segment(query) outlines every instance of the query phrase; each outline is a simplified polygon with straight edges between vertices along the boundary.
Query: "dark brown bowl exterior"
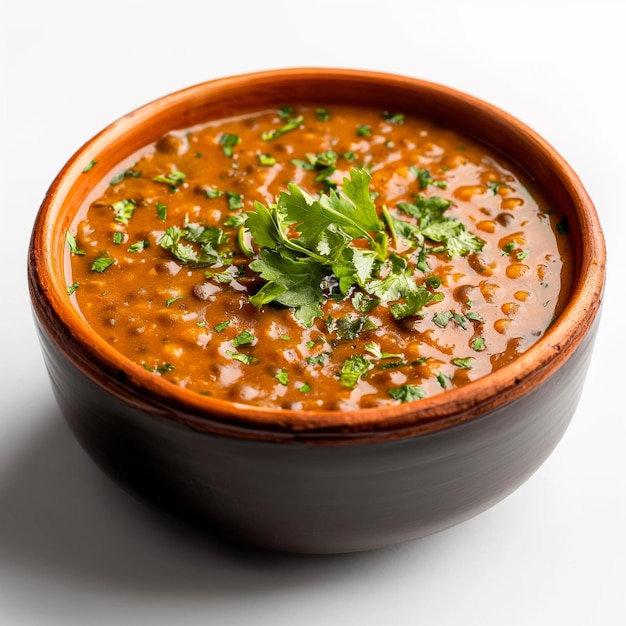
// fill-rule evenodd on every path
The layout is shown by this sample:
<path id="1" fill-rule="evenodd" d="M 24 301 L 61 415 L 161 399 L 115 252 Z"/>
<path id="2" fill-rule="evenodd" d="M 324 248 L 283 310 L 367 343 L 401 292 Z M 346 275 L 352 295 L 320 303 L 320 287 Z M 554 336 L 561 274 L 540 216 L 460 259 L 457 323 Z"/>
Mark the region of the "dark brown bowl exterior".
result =
<path id="1" fill-rule="evenodd" d="M 496 108 L 448 88 L 405 77 L 351 70 L 291 69 L 222 79 L 199 85 L 151 103 L 115 122 L 78 151 L 54 181 L 38 214 L 30 243 L 28 275 L 33 309 L 45 361 L 58 403 L 78 440 L 98 465 L 121 485 L 144 498 L 241 542 L 278 550 L 313 553 L 347 552 L 377 548 L 427 535 L 463 521 L 498 502 L 525 481 L 553 451 L 574 414 L 592 351 L 604 284 L 605 248 L 595 209 L 578 178 L 558 154 L 530 129 Z M 62 238 L 75 210 L 92 192 L 94 180 L 81 175 L 82 168 L 94 158 L 104 175 L 163 133 L 237 111 L 284 103 L 286 93 L 290 101 L 320 102 L 363 102 L 415 113 L 453 127 L 508 155 L 546 195 L 568 214 L 577 259 L 576 286 L 567 308 L 543 338 L 517 361 L 466 387 L 410 404 L 348 412 L 302 412 L 269 410 L 202 397 L 163 381 L 123 358 L 87 328 L 65 293 Z"/>

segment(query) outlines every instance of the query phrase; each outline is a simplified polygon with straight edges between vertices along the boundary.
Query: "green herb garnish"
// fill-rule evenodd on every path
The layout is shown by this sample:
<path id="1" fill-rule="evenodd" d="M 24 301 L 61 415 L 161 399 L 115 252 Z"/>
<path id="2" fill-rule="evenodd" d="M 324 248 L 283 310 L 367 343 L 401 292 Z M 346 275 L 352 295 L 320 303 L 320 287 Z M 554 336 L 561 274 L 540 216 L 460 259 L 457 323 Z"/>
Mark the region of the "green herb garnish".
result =
<path id="1" fill-rule="evenodd" d="M 231 320 L 226 320 L 222 322 L 213 327 L 216 332 L 222 332 L 225 328 L 229 326 L 231 322 Z"/>
<path id="2" fill-rule="evenodd" d="M 276 158 L 268 154 L 258 154 L 257 157 L 260 165 L 265 166 L 272 166 L 276 164 L 277 162 Z"/>
<path id="3" fill-rule="evenodd" d="M 238 347 L 242 345 L 248 345 L 254 343 L 255 339 L 254 335 L 246 330 L 241 331 L 232 341 L 233 347 Z"/>
<path id="4" fill-rule="evenodd" d="M 298 129 L 302 125 L 304 120 L 303 116 L 297 116 L 299 117 L 288 119 L 287 122 L 277 129 L 265 131 L 261 134 L 261 138 L 265 141 L 271 141 L 279 137 L 288 132 Z M 284 116 L 282 116 L 284 120 Z"/>
<path id="5" fill-rule="evenodd" d="M 422 388 L 415 385 L 405 384 L 400 387 L 389 389 L 388 394 L 394 399 L 404 403 L 422 399 L 427 396 Z"/>
<path id="6" fill-rule="evenodd" d="M 127 249 L 127 251 L 132 253 L 141 251 L 149 247 L 151 245 L 150 244 L 149 240 L 140 240 L 130 245 Z"/>
<path id="7" fill-rule="evenodd" d="M 100 273 L 104 272 L 108 268 L 116 261 L 112 258 L 108 257 L 98 257 L 92 262 L 91 266 L 91 270 Z"/>
<path id="8" fill-rule="evenodd" d="M 222 147 L 223 153 L 228 157 L 233 157 L 234 152 L 233 148 L 241 142 L 240 136 L 230 133 L 226 133 L 221 135 L 219 139 L 219 143 Z"/>
<path id="9" fill-rule="evenodd" d="M 289 382 L 289 376 L 287 371 L 283 368 L 277 372 L 274 377 L 278 380 L 279 383 L 286 386 Z"/>
<path id="10" fill-rule="evenodd" d="M 389 251 L 389 238 L 383 221 L 379 218 L 369 190 L 370 176 L 366 170 L 352 169 L 340 192 L 331 189 L 315 200 L 294 184 L 288 184 L 288 192 L 281 193 L 276 204 L 265 205 L 255 201 L 255 211 L 247 213 L 246 227 L 259 250 L 258 256 L 249 267 L 268 282 L 249 300 L 258 307 L 273 302 L 294 309 L 295 317 L 306 326 L 311 326 L 314 318 L 322 316 L 321 304 L 326 298 L 321 285 L 322 281 L 332 277 L 341 295 L 346 296 L 354 286 L 381 302 L 392 303 L 391 312 L 397 320 L 420 313 L 423 307 L 442 298 L 441 294 L 433 294 L 425 287 L 416 283 L 405 258 Z M 454 227 L 459 232 L 462 224 L 454 219 Z M 426 226 L 432 227 L 436 221 L 432 220 Z M 459 245 L 452 245 L 455 252 L 459 249 Z"/>
<path id="11" fill-rule="evenodd" d="M 113 203 L 111 206 L 114 212 L 115 216 L 114 218 L 116 222 L 127 225 L 137 207 L 137 203 L 131 199 L 125 199 Z"/>
<path id="12" fill-rule="evenodd" d="M 109 183 L 110 187 L 118 184 L 127 178 L 137 178 L 141 177 L 141 172 L 138 171 L 131 168 L 129 168 L 114 176 Z"/>
<path id="13" fill-rule="evenodd" d="M 167 175 L 159 175 L 153 178 L 153 181 L 167 184 L 172 192 L 177 191 L 179 185 L 180 185 L 185 181 L 186 175 L 182 172 L 177 170 L 173 170 Z"/>
<path id="14" fill-rule="evenodd" d="M 228 350 L 226 352 L 228 356 L 229 356 L 234 360 L 236 360 L 246 365 L 249 365 L 259 360 L 258 359 L 250 355 L 238 353 Z"/>
<path id="15" fill-rule="evenodd" d="M 351 389 L 356 385 L 360 378 L 364 376 L 367 371 L 371 366 L 371 362 L 363 356 L 358 354 L 355 354 L 344 361 L 340 374 L 340 380 L 343 387 Z"/>
<path id="16" fill-rule="evenodd" d="M 452 363 L 456 366 L 463 369 L 472 369 L 472 365 L 473 357 L 468 357 L 466 358 L 456 358 L 452 360 Z"/>
<path id="17" fill-rule="evenodd" d="M 65 230 L 65 240 L 67 245 L 69 249 L 72 254 L 81 255 L 85 255 L 85 251 L 84 251 L 78 247 L 76 240 L 69 230 Z"/>
<path id="18" fill-rule="evenodd" d="M 157 201 L 155 205 L 156 210 L 158 219 L 161 221 L 165 220 L 167 216 L 167 205 Z"/>
<path id="19" fill-rule="evenodd" d="M 96 159 L 92 160 L 83 168 L 82 173 L 86 173 L 90 171 L 97 163 Z"/>
<path id="20" fill-rule="evenodd" d="M 173 226 L 168 227 L 157 243 L 164 249 L 167 250 L 180 262 L 198 267 L 213 265 L 221 262 L 221 256 L 217 249 L 228 241 L 228 237 L 222 229 L 215 227 L 206 227 L 196 223 L 187 223 L 183 229 Z"/>

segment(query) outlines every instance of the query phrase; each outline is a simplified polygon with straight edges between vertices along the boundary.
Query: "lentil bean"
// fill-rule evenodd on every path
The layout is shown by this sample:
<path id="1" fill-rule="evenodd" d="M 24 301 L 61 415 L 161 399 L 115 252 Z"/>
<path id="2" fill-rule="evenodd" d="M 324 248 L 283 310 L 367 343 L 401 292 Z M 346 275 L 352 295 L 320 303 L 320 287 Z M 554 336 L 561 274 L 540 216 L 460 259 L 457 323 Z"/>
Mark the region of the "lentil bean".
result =
<path id="1" fill-rule="evenodd" d="M 513 279 L 518 279 L 526 275 L 530 271 L 530 267 L 528 265 L 521 263 L 513 263 L 506 267 L 506 274 L 508 278 Z"/>

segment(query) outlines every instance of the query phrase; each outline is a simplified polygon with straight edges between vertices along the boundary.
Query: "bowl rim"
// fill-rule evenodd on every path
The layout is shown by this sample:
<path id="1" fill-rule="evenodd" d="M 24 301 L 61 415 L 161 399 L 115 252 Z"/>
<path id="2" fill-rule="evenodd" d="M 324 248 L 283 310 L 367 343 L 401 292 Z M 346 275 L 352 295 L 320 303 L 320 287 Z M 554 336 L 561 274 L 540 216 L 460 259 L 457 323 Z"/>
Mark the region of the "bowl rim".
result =
<path id="1" fill-rule="evenodd" d="M 433 432 L 466 422 L 517 399 L 538 385 L 564 364 L 586 336 L 600 309 L 605 278 L 606 250 L 600 222 L 593 203 L 578 176 L 560 154 L 543 138 L 521 121 L 490 103 L 450 87 L 413 77 L 368 70 L 306 67 L 268 70 L 217 78 L 175 91 L 141 106 L 108 125 L 76 151 L 64 165 L 47 191 L 34 222 L 28 253 L 28 280 L 32 308 L 39 325 L 72 363 L 89 378 L 121 399 L 149 413 L 178 421 L 198 430 L 242 438 L 265 439 L 290 439 L 302 437 L 352 440 L 396 438 Z M 354 410 L 306 411 L 261 407 L 200 395 L 153 375 L 121 354 L 89 328 L 58 279 L 63 270 L 58 259 L 59 215 L 63 214 L 64 202 L 94 155 L 103 154 L 109 144 L 156 118 L 203 98 L 218 97 L 230 90 L 288 83 L 314 81 L 337 85 L 344 81 L 418 91 L 453 101 L 507 127 L 547 160 L 572 200 L 580 228 L 581 252 L 577 261 L 579 265 L 569 302 L 558 318 L 535 344 L 509 364 L 462 387 L 414 402 Z"/>

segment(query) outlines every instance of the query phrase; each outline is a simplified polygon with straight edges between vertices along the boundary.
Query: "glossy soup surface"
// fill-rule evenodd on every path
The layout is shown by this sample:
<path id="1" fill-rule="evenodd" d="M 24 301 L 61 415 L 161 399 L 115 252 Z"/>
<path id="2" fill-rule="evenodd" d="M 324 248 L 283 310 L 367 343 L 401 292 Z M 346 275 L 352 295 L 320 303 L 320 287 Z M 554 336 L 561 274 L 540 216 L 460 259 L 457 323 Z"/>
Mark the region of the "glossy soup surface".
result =
<path id="1" fill-rule="evenodd" d="M 508 163 L 462 136 L 399 113 L 336 106 L 328 107 L 291 107 L 254 113 L 171 132 L 146 149 L 129 168 L 121 167 L 100 198 L 82 208 L 67 235 L 70 275 L 67 291 L 91 327 L 120 352 L 153 374 L 194 391 L 242 403 L 293 409 L 346 409 L 412 401 L 462 386 L 509 363 L 538 340 L 561 310 L 570 288 L 570 245 L 565 222 L 557 207 L 544 205 Z M 347 222 L 352 220 L 345 190 L 353 176 L 369 184 L 366 202 L 373 201 L 379 224 L 361 237 L 342 222 L 313 211 L 300 223 L 287 219 L 280 224 L 288 244 L 267 242 L 247 213 L 267 209 L 298 197 L 308 206 L 321 198 L 325 207 L 341 197 Z M 337 267 L 338 250 L 344 246 L 346 259 L 358 259 L 359 275 Z M 308 237 L 312 241 L 305 264 L 297 249 Z M 456 233 L 449 239 L 436 236 L 440 230 Z M 99 166 L 95 162 L 84 169 L 86 177 Z"/>

